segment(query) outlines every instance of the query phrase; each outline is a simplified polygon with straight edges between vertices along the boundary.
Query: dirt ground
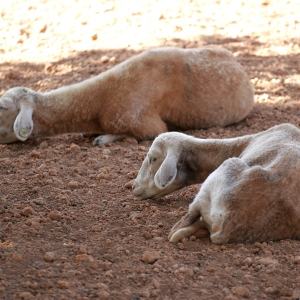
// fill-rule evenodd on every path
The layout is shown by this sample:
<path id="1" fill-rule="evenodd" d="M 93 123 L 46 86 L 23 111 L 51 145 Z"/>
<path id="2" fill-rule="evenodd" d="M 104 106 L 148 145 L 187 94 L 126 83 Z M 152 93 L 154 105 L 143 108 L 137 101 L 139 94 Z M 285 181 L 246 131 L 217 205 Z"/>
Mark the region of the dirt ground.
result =
<path id="1" fill-rule="evenodd" d="M 59 136 L 0 146 L 0 299 L 189 299 L 300 299 L 300 241 L 287 240 L 249 245 L 242 244 L 216 246 L 208 239 L 186 239 L 176 245 L 169 243 L 166 238 L 170 229 L 184 214 L 200 186 L 192 186 L 157 200 L 133 201 L 130 186 L 152 141 L 138 142 L 132 138 L 102 147 L 92 147 L 92 138 L 84 138 L 78 134 Z M 225 138 L 258 132 L 284 122 L 300 125 L 300 4 L 299 0 L 217 1 L 153 1 L 131 1 L 12 0 L 0 2 L 0 97 L 7 89 L 17 86 L 25 86 L 38 91 L 45 91 L 83 80 L 108 69 L 127 58 L 146 49 L 160 46 L 197 47 L 215 45 L 229 49 L 245 68 L 256 89 L 254 109 L 244 121 L 227 127 L 185 132 L 203 138 Z"/>

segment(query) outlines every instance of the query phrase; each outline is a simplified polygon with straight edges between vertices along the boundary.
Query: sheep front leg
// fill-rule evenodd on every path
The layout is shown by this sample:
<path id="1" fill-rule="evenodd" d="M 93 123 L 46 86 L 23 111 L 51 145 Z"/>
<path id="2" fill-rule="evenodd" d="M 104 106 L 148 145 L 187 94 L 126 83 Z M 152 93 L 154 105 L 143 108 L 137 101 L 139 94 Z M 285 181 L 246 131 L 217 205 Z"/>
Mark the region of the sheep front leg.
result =
<path id="1" fill-rule="evenodd" d="M 153 139 L 161 133 L 168 131 L 167 127 L 165 123 L 158 114 L 147 109 L 146 114 L 136 116 L 135 122 L 133 124 L 133 117 L 137 112 L 129 110 L 129 111 L 123 114 L 122 119 L 115 120 L 115 128 L 112 128 L 111 132 L 117 131 L 118 132 L 125 132 L 128 134 L 121 134 L 117 135 L 111 134 L 101 135 L 96 138 L 93 143 L 93 146 L 102 146 L 109 142 L 113 142 L 122 140 L 128 137 L 133 137 L 139 140 Z"/>
<path id="2" fill-rule="evenodd" d="M 197 237 L 206 237 L 210 234 L 206 228 L 207 224 L 204 221 L 200 220 L 200 212 L 193 211 L 195 212 L 190 212 L 185 215 L 181 220 L 174 225 L 168 237 L 169 241 L 173 243 L 177 243 L 179 241 L 184 237 L 188 237 L 189 236 L 194 235 Z"/>
<path id="3" fill-rule="evenodd" d="M 93 146 L 102 146 L 106 144 L 107 143 L 118 141 L 125 139 L 125 138 L 130 136 L 126 135 L 116 135 L 108 134 L 106 135 L 101 135 L 96 138 L 95 139 L 93 142 Z"/>

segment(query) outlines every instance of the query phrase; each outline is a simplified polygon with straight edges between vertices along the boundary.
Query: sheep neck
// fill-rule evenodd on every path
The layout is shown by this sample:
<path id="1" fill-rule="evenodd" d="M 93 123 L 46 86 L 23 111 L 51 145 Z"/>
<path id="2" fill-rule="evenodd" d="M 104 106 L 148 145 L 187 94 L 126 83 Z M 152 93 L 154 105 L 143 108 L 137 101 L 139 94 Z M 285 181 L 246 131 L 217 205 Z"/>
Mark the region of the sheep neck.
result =
<path id="1" fill-rule="evenodd" d="M 243 137 L 227 139 L 194 139 L 190 141 L 184 145 L 185 151 L 182 152 L 181 160 L 185 166 L 185 172 L 190 174 L 186 177 L 189 184 L 201 183 L 227 159 L 233 157 L 238 157 L 242 154 L 245 149 L 249 144 L 251 140 L 251 136 L 245 136 Z"/>
<path id="2" fill-rule="evenodd" d="M 38 136 L 53 135 L 74 132 L 84 132 L 103 133 L 103 129 L 99 121 L 103 108 L 107 92 L 105 81 L 103 84 L 103 75 L 101 74 L 93 78 L 69 86 L 63 87 L 44 93 L 38 93 L 37 95 L 36 106 L 33 114 L 34 128 L 33 136 L 37 137 Z"/>

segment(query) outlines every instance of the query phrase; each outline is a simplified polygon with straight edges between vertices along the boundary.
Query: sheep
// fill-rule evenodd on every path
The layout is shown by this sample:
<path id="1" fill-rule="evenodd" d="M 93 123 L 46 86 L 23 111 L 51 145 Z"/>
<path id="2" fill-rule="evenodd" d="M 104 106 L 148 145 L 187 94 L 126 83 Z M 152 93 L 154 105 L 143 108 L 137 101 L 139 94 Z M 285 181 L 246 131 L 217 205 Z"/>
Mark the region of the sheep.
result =
<path id="1" fill-rule="evenodd" d="M 300 238 L 300 131 L 296 126 L 289 124 L 280 124 L 260 133 L 227 139 L 201 139 L 175 132 L 163 133 L 154 140 L 133 184 L 133 194 L 135 199 L 139 200 L 151 198 L 156 199 L 188 185 L 199 183 L 203 183 L 198 193 L 189 207 L 188 212 L 171 230 L 168 239 L 175 244 L 184 237 L 195 235 L 200 237 L 209 234 L 212 242 L 216 244 L 237 243 L 248 243 Z"/>
<path id="2" fill-rule="evenodd" d="M 243 68 L 229 51 L 221 48 L 207 47 L 196 49 L 182 49 L 169 47 L 145 51 L 94 77 L 72 85 L 63 87 L 44 93 L 34 91 L 28 88 L 16 87 L 7 91 L 0 100 L 0 143 L 11 143 L 19 140 L 24 141 L 29 138 L 46 137 L 66 133 L 95 133 L 102 134 L 95 139 L 93 144 L 99 146 L 130 136 L 139 140 L 153 139 L 159 134 L 168 131 L 168 127 L 179 128 L 184 130 L 226 125 L 237 122 L 245 118 L 253 107 L 254 101 L 254 91 L 253 86 Z"/>

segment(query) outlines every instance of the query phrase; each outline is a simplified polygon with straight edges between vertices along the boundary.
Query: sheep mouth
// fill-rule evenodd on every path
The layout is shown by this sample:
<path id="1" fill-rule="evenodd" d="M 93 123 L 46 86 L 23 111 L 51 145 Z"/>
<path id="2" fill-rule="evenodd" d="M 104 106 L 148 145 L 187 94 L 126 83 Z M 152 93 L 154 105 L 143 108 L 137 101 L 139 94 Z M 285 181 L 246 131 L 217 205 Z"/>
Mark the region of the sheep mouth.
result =
<path id="1" fill-rule="evenodd" d="M 138 195 L 134 195 L 133 200 L 136 201 L 140 201 L 150 199 L 155 199 L 156 195 L 152 196 L 147 196 L 144 191 L 142 194 Z"/>
<path id="2" fill-rule="evenodd" d="M 133 194 L 133 200 L 136 201 L 140 201 L 152 198 L 150 195 L 150 197 L 145 194 L 145 192 L 141 193 L 135 194 Z"/>
<path id="3" fill-rule="evenodd" d="M 133 200 L 136 201 L 140 201 L 149 199 L 156 200 L 162 197 L 163 197 L 169 193 L 157 193 L 153 195 L 146 195 L 144 191 L 144 193 L 140 195 L 134 195 Z"/>

